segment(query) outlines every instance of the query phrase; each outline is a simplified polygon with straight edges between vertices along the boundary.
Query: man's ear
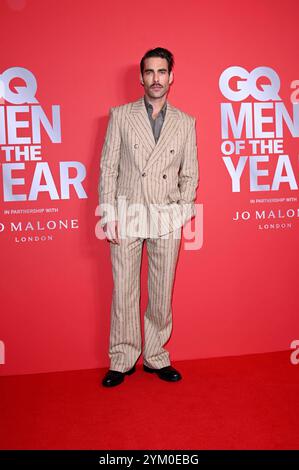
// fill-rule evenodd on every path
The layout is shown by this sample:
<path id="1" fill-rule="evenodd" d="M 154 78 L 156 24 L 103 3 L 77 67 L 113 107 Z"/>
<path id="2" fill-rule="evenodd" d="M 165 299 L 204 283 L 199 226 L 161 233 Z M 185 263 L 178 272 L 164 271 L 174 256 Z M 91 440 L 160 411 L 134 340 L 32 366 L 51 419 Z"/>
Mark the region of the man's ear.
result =
<path id="1" fill-rule="evenodd" d="M 172 83 L 174 78 L 173 73 L 173 71 L 171 71 L 169 75 L 169 83 L 171 84 Z"/>
<path id="2" fill-rule="evenodd" d="M 140 75 L 140 82 L 143 86 L 144 84 L 143 78 L 141 72 Z"/>

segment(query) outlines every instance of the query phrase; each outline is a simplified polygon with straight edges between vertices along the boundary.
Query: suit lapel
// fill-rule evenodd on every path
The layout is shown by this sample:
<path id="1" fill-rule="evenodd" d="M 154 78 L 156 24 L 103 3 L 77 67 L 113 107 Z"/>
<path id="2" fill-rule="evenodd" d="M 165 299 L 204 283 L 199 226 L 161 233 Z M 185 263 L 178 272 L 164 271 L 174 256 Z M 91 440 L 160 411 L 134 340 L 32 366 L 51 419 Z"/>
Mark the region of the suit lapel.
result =
<path id="1" fill-rule="evenodd" d="M 147 113 L 147 111 L 144 102 L 144 98 L 142 97 L 134 102 L 132 106 L 131 111 L 128 115 L 129 120 L 136 133 L 146 148 L 149 153 L 151 153 L 156 145 L 151 126 Z"/>
<path id="2" fill-rule="evenodd" d="M 128 117 L 132 126 L 149 153 L 150 155 L 143 169 L 144 172 L 149 169 L 160 157 L 160 155 L 168 144 L 177 131 L 179 124 L 179 114 L 175 108 L 167 101 L 167 108 L 165 117 L 157 144 L 155 142 L 152 129 L 144 102 L 144 98 L 142 97 L 134 102 Z"/>

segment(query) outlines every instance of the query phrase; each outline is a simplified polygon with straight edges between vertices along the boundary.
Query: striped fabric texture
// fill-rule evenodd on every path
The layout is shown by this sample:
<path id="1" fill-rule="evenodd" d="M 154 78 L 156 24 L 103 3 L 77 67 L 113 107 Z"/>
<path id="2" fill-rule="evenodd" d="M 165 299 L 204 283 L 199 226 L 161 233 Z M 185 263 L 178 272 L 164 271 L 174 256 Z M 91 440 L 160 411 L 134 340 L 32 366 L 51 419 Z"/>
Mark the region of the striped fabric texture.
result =
<path id="1" fill-rule="evenodd" d="M 198 169 L 195 118 L 173 106 L 167 101 L 167 110 L 159 139 L 156 144 L 142 96 L 137 101 L 110 109 L 109 121 L 101 157 L 99 186 L 100 206 L 102 217 L 100 223 L 102 227 L 108 220 L 118 219 L 122 232 L 132 236 L 149 237 L 157 237 L 167 234 L 180 227 L 196 213 L 194 203 L 198 181 Z M 105 212 L 106 208 L 110 208 L 109 212 Z"/>
<path id="2" fill-rule="evenodd" d="M 110 243 L 110 249 L 113 277 L 113 287 L 109 347 L 110 369 L 123 372 L 132 368 L 143 351 L 143 363 L 152 368 L 160 368 L 170 365 L 169 352 L 164 348 L 172 332 L 172 309 L 171 302 L 175 272 L 181 239 L 181 229 L 185 222 L 195 214 L 194 202 L 198 183 L 198 169 L 195 118 L 181 111 L 167 102 L 166 114 L 158 142 L 155 141 L 143 97 L 137 101 L 110 109 L 109 121 L 102 152 L 100 167 L 99 193 L 102 218 L 100 222 L 102 226 L 109 220 L 118 220 L 119 244 Z M 144 347 L 142 347 L 140 316 L 140 276 L 143 244 L 146 244 L 148 259 L 148 303 L 144 317 Z"/>
<path id="3" fill-rule="evenodd" d="M 142 352 L 140 316 L 140 278 L 142 247 L 144 242 L 146 243 L 148 259 L 148 303 L 144 317 L 144 336 L 143 363 L 149 367 L 160 368 L 170 365 L 169 353 L 164 347 L 170 337 L 172 329 L 172 311 L 171 302 L 175 269 L 177 261 L 181 237 L 181 228 L 173 231 L 167 239 L 162 237 L 150 239 L 136 238 L 131 237 L 121 240 L 120 245 L 110 243 L 110 249 L 114 283 L 112 299 L 109 349 L 110 369 L 124 372 L 133 367 Z"/>

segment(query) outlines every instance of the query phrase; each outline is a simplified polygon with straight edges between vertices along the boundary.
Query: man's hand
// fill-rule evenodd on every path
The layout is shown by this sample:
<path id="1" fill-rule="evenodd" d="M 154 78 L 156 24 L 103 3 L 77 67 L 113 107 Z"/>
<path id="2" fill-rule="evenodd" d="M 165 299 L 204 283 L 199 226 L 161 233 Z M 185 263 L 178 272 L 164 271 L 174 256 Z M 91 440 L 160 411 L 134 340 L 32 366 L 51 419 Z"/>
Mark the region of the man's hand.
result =
<path id="1" fill-rule="evenodd" d="M 118 231 L 118 225 L 116 220 L 112 221 L 110 221 L 106 223 L 103 227 L 104 232 L 107 240 L 108 241 L 115 244 L 119 244 Z"/>

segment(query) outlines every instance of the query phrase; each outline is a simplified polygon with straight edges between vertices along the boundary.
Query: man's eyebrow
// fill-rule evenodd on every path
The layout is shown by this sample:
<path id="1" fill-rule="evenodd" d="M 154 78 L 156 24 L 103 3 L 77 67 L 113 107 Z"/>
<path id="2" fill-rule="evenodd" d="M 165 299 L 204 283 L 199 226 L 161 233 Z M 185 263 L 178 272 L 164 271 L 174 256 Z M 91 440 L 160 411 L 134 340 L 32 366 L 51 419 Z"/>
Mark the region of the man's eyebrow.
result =
<path id="1" fill-rule="evenodd" d="M 143 72 L 152 71 L 153 73 L 154 69 L 147 68 L 143 70 L 145 71 Z M 162 68 L 158 69 L 158 71 L 167 71 L 167 69 L 165 68 Z"/>

